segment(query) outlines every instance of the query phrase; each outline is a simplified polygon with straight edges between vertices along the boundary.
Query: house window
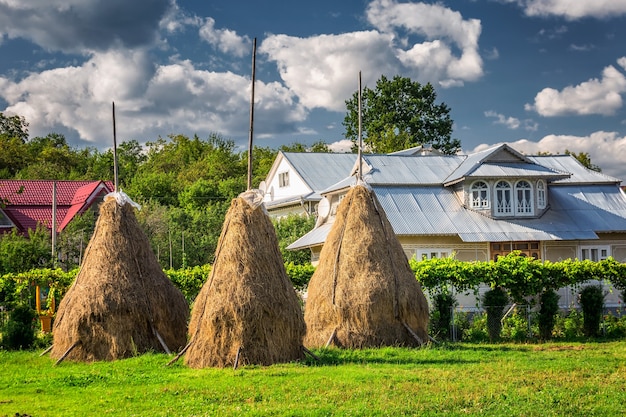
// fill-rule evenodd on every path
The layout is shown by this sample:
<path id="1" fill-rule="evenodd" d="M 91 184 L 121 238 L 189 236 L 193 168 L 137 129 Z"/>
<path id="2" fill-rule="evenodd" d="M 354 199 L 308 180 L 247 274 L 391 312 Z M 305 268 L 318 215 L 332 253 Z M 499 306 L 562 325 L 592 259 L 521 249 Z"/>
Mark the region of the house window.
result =
<path id="1" fill-rule="evenodd" d="M 282 172 L 284 173 L 279 173 L 279 187 L 288 187 L 289 185 L 289 172 Z"/>
<path id="2" fill-rule="evenodd" d="M 512 214 L 512 191 L 511 186 L 508 182 L 504 181 L 500 181 L 495 185 L 496 205 L 496 215 L 508 215 Z"/>
<path id="3" fill-rule="evenodd" d="M 607 259 L 611 254 L 610 250 L 610 246 L 581 246 L 580 251 L 581 249 L 580 258 L 582 260 L 600 261 Z"/>
<path id="4" fill-rule="evenodd" d="M 544 181 L 540 179 L 537 183 L 537 207 L 540 209 L 544 209 L 546 206 L 546 185 Z"/>
<path id="5" fill-rule="evenodd" d="M 517 214 L 526 215 L 533 214 L 532 185 L 527 181 L 519 181 L 515 186 L 515 206 Z"/>
<path id="6" fill-rule="evenodd" d="M 501 256 L 504 256 L 514 251 L 519 251 L 521 256 L 525 256 L 537 259 L 541 259 L 540 244 L 538 241 L 520 241 L 518 242 L 492 242 L 490 245 L 491 259 L 495 261 Z"/>
<path id="7" fill-rule="evenodd" d="M 473 183 L 470 190 L 470 204 L 471 208 L 490 208 L 489 191 L 488 185 L 482 181 L 478 181 Z"/>
<path id="8" fill-rule="evenodd" d="M 419 262 L 419 260 L 424 260 L 440 258 L 447 258 L 450 253 L 449 251 L 435 248 L 431 249 L 427 248 L 425 249 L 420 249 L 416 250 L 416 258 Z"/>

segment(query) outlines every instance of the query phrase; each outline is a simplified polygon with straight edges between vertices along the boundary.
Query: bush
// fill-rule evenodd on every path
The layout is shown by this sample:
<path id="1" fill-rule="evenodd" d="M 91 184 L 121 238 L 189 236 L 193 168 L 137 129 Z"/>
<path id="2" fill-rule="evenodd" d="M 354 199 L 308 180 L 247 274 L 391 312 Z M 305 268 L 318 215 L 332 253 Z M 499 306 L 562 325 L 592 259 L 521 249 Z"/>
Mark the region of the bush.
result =
<path id="1" fill-rule="evenodd" d="M 2 347 L 8 350 L 12 350 L 27 349 L 31 348 L 35 340 L 35 326 L 34 326 L 36 315 L 35 311 L 26 304 L 20 304 L 15 307 L 11 313 L 8 321 L 3 331 L 2 342 Z"/>
<path id="2" fill-rule="evenodd" d="M 598 337 L 604 308 L 604 294 L 601 286 L 597 285 L 591 285 L 583 288 L 579 294 L 580 296 L 580 303 L 583 313 L 583 329 L 585 337 Z"/>
<path id="3" fill-rule="evenodd" d="M 583 334 L 583 320 L 582 313 L 577 310 L 572 310 L 567 313 L 563 313 L 557 314 L 553 331 L 553 335 L 555 338 L 572 341 L 582 338 Z"/>
<path id="4" fill-rule="evenodd" d="M 463 330 L 463 340 L 470 342 L 485 342 L 489 341 L 489 335 L 487 329 L 487 315 L 483 313 L 473 315 L 467 328 Z"/>
<path id="5" fill-rule="evenodd" d="M 553 290 L 545 290 L 540 296 L 540 308 L 538 317 L 539 333 L 540 339 L 544 341 L 548 340 L 552 338 L 552 333 L 556 320 L 556 316 L 559 310 L 558 302 L 559 300 L 559 295 Z"/>
<path id="6" fill-rule="evenodd" d="M 496 287 L 486 292 L 483 296 L 482 302 L 487 314 L 487 329 L 490 341 L 494 342 L 499 340 L 502 326 L 501 320 L 502 320 L 504 309 L 508 302 L 508 297 L 505 291 L 500 287 Z"/>
<path id="7" fill-rule="evenodd" d="M 513 311 L 513 313 L 503 320 L 501 332 L 501 337 L 506 340 L 517 342 L 525 342 L 531 339 L 532 335 L 531 327 L 529 325 L 529 318 L 527 312 L 526 306 L 518 306 Z"/>
<path id="8" fill-rule="evenodd" d="M 452 332 L 452 310 L 457 304 L 455 297 L 451 294 L 447 292 L 438 292 L 433 298 L 433 311 L 431 315 L 431 332 L 435 335 L 448 340 L 452 339 L 451 330 Z"/>

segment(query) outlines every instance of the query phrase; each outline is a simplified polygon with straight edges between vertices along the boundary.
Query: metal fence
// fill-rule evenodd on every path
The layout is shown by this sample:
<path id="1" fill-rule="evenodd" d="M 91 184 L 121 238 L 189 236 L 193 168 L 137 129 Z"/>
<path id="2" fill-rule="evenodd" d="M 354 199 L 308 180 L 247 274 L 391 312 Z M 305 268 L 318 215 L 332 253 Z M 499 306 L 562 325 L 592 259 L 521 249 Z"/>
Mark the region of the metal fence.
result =
<path id="1" fill-rule="evenodd" d="M 539 306 L 513 304 L 496 309 L 502 312 L 493 319 L 484 308 L 461 309 L 456 307 L 451 309 L 451 320 L 449 329 L 439 329 L 431 323 L 430 334 L 438 341 L 448 340 L 455 342 L 465 341 L 470 342 L 535 342 L 540 339 L 539 324 Z M 561 311 L 556 315 L 551 340 L 575 340 L 584 338 L 583 322 L 584 318 L 580 309 L 573 308 Z M 599 331 L 599 337 L 626 338 L 626 308 L 605 308 Z"/>

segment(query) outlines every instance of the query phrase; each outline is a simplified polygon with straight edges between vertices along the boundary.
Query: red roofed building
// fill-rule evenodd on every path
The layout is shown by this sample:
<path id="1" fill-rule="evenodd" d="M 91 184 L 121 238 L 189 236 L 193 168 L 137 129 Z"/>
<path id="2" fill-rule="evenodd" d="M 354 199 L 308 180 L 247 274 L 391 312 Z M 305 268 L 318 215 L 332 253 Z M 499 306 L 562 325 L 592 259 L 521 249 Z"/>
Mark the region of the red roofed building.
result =
<path id="1" fill-rule="evenodd" d="M 43 180 L 0 180 L 0 233 L 10 230 L 15 227 L 21 233 L 26 235 L 29 229 L 35 230 L 39 223 L 52 230 L 53 206 L 53 187 L 56 183 L 56 228 L 58 232 L 62 231 L 75 216 L 81 214 L 94 205 L 100 203 L 105 195 L 113 191 L 114 187 L 112 181 L 65 181 Z"/>

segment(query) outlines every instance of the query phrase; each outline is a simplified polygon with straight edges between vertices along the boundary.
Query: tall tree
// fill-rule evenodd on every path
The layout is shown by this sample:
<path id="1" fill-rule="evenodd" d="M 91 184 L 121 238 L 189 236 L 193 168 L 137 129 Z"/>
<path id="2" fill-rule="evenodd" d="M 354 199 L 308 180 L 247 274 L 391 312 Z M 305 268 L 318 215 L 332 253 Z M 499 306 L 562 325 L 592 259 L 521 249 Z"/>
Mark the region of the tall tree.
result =
<path id="1" fill-rule="evenodd" d="M 578 153 L 570 151 L 566 148 L 565 153 L 567 155 L 571 155 L 576 159 L 584 166 L 589 169 L 595 171 L 600 172 L 602 171 L 599 166 L 592 163 L 590 155 L 588 152 L 580 152 Z"/>
<path id="2" fill-rule="evenodd" d="M 430 83 L 423 85 L 406 77 L 396 76 L 390 80 L 383 75 L 377 82 L 375 89 L 363 88 L 362 95 L 362 130 L 363 142 L 370 151 L 377 153 L 387 153 L 422 145 L 429 145 L 445 154 L 455 154 L 461 147 L 460 140 L 451 138 L 453 122 L 450 116 L 450 109 L 445 103 L 435 104 L 436 92 Z M 353 142 L 355 149 L 358 139 L 358 91 L 353 94 L 352 98 L 346 101 L 347 111 L 343 124 L 346 130 L 345 136 Z"/>
<path id="3" fill-rule="evenodd" d="M 5 135 L 8 137 L 19 139 L 20 141 L 25 143 L 28 139 L 28 124 L 23 116 L 13 115 L 15 116 L 7 116 L 0 112 L 0 137 Z"/>

